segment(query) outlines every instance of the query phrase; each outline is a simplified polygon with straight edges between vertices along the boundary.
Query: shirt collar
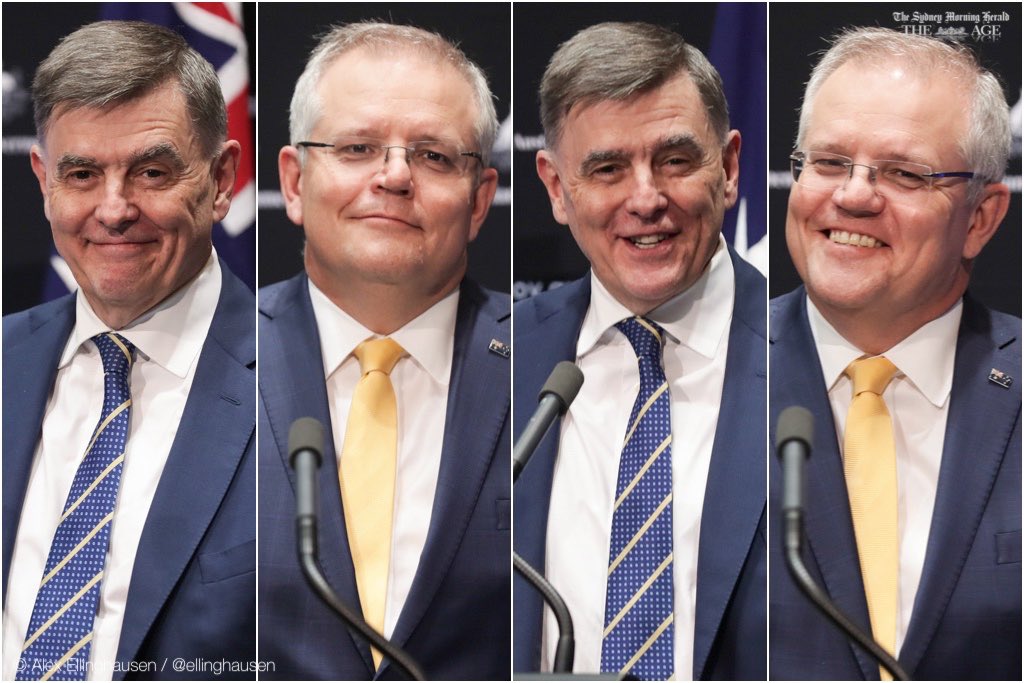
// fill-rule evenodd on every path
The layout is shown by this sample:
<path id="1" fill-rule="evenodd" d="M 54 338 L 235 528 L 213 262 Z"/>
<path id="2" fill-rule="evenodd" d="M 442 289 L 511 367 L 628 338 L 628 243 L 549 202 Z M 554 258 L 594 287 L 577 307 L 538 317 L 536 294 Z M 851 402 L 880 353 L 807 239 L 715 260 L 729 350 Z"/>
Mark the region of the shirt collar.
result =
<path id="1" fill-rule="evenodd" d="M 719 234 L 719 244 L 706 270 L 691 287 L 648 313 L 646 317 L 658 323 L 674 341 L 687 347 L 707 358 L 713 358 L 730 324 L 734 304 L 735 284 L 733 267 L 724 238 Z M 612 296 L 592 271 L 591 276 L 591 299 L 581 330 L 577 347 L 577 357 L 587 355 L 599 342 L 608 342 L 614 333 L 614 324 L 634 315 Z"/>
<path id="2" fill-rule="evenodd" d="M 935 407 L 942 407 L 951 391 L 955 359 L 955 350 L 963 307 L 961 299 L 943 315 L 927 323 L 883 354 L 899 369 L 899 375 L 905 376 Z M 827 387 L 830 392 L 850 362 L 866 355 L 836 331 L 808 298 L 807 303 L 809 321 Z"/>
<path id="3" fill-rule="evenodd" d="M 454 291 L 398 330 L 388 336 L 401 345 L 413 360 L 424 369 L 435 381 L 444 386 L 449 384 L 454 343 L 454 333 L 459 301 L 459 288 Z M 319 332 L 325 379 L 330 377 L 352 354 L 358 344 L 367 339 L 382 337 L 362 325 L 330 300 L 312 281 L 308 280 L 312 304 Z"/>
<path id="4" fill-rule="evenodd" d="M 219 300 L 222 280 L 220 265 L 215 251 L 212 251 L 208 261 L 196 277 L 184 286 L 120 330 L 114 330 L 133 344 L 142 358 L 153 361 L 179 378 L 185 378 L 191 366 L 196 362 L 204 344 Z M 84 344 L 96 335 L 111 329 L 97 315 L 79 288 L 76 297 L 76 322 L 60 360 L 59 368 L 65 367 Z"/>

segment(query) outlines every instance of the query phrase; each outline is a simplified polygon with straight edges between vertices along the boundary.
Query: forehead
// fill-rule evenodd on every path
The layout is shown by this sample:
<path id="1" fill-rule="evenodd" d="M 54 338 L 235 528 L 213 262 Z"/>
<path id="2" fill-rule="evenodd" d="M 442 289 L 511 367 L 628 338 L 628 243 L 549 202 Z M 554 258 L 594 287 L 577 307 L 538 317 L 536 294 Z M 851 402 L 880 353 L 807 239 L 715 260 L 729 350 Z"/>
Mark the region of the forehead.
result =
<path id="1" fill-rule="evenodd" d="M 64 104 L 56 106 L 47 127 L 44 143 L 49 154 L 61 154 L 67 152 L 113 155 L 123 151 L 134 151 L 141 147 L 167 141 L 184 153 L 195 141 L 193 128 L 187 109 L 184 96 L 176 84 L 166 83 L 137 98 L 105 107 L 74 107 Z"/>
<path id="2" fill-rule="evenodd" d="M 603 100 L 574 106 L 565 117 L 560 144 L 560 152 L 585 154 L 603 148 L 642 147 L 670 137 L 690 136 L 710 147 L 714 138 L 707 112 L 693 79 L 685 72 L 673 77 L 658 87 L 624 100 Z"/>
<path id="3" fill-rule="evenodd" d="M 862 147 L 876 154 L 939 156 L 943 157 L 956 152 L 958 142 L 966 132 L 969 104 L 963 82 L 945 71 L 922 72 L 898 63 L 868 64 L 849 62 L 840 67 L 824 81 L 814 97 L 805 136 L 807 145 L 830 145 L 858 151 Z"/>
<path id="4" fill-rule="evenodd" d="M 445 133 L 461 138 L 470 136 L 475 122 L 476 110 L 474 92 L 466 77 L 453 66 L 411 49 L 398 48 L 394 51 L 386 51 L 382 48 L 359 47 L 344 53 L 326 67 L 317 86 L 321 107 L 317 130 L 328 132 L 359 132 L 386 134 L 396 128 L 435 134 Z"/>

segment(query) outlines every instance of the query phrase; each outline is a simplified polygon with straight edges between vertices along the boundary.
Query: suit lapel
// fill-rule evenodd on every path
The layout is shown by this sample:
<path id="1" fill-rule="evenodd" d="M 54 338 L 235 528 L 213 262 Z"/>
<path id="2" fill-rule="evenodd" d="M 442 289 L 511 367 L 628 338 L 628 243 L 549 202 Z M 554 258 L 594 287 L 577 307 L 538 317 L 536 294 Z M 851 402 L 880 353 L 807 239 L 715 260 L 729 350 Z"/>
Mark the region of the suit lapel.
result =
<path id="1" fill-rule="evenodd" d="M 987 380 L 991 369 L 1009 370 L 1020 367 L 1020 357 L 1002 349 L 1018 335 L 1013 331 L 993 332 L 987 312 L 966 296 L 957 348 L 951 398 L 935 505 L 931 523 L 924 566 L 906 639 L 900 653 L 900 661 L 910 673 L 916 668 L 930 643 L 960 576 L 1002 462 L 1021 407 L 1020 377 L 1014 377 L 1014 383 L 1009 390 Z M 1010 373 L 1019 376 L 1019 369 Z"/>
<path id="2" fill-rule="evenodd" d="M 12 553 L 35 450 L 39 442 L 45 408 L 56 377 L 58 362 L 74 324 L 75 316 L 75 295 L 70 295 L 44 308 L 28 313 L 30 334 L 4 350 L 3 359 L 3 476 L 3 593 L 6 603 L 6 588 Z"/>
<path id="3" fill-rule="evenodd" d="M 525 322 L 525 333 L 517 333 L 515 344 L 518 351 L 515 376 L 516 410 L 514 417 L 513 437 L 518 438 L 537 405 L 538 393 L 557 363 L 564 360 L 575 362 L 579 334 L 590 299 L 590 273 L 582 278 L 564 286 L 551 295 L 531 303 L 536 319 Z M 560 439 L 560 423 L 556 423 L 538 447 L 516 483 L 514 493 L 514 546 L 517 553 L 530 565 L 543 573 L 545 566 L 545 548 L 553 473 Z M 515 597 L 515 620 L 518 625 L 516 635 L 524 644 L 516 649 L 529 648 L 528 662 L 522 663 L 517 655 L 517 665 L 520 669 L 538 671 L 540 662 L 543 603 L 536 590 L 517 577 L 517 583 L 524 593 Z"/>
<path id="4" fill-rule="evenodd" d="M 241 283 L 225 271 L 220 301 L 201 353 L 186 405 L 139 542 L 118 650 L 118 661 L 131 661 L 175 586 L 190 563 L 235 474 L 243 454 L 255 434 L 255 396 L 253 390 L 255 359 L 255 338 L 250 296 Z"/>
<path id="5" fill-rule="evenodd" d="M 319 531 L 320 567 L 328 582 L 352 610 L 362 613 L 349 549 L 340 494 L 338 469 L 318 331 L 305 274 L 292 279 L 273 301 L 259 303 L 262 312 L 260 342 L 269 348 L 288 350 L 277 357 L 278 365 L 259 372 L 259 386 L 280 460 L 294 491 L 294 473 L 289 462 L 288 439 L 291 423 L 302 417 L 312 417 L 324 425 L 325 437 L 323 460 L 319 475 Z M 346 629 L 351 646 L 359 652 L 369 675 L 374 669 L 368 646 Z"/>
<path id="6" fill-rule="evenodd" d="M 764 430 L 736 428 L 746 415 L 763 415 L 765 411 L 767 388 L 764 288 L 734 260 L 736 271 L 736 297 L 730 333 L 724 385 L 705 493 L 701 521 L 693 659 L 693 674 L 696 679 L 703 678 L 703 670 L 737 580 L 741 572 L 765 506 Z"/>
<path id="7" fill-rule="evenodd" d="M 808 321 L 803 287 L 788 296 L 778 319 L 772 319 L 773 344 L 782 345 L 771 357 L 773 381 L 773 415 L 792 405 L 802 406 L 812 411 L 815 429 L 813 449 L 806 468 L 806 535 L 810 558 L 806 558 L 808 566 L 817 566 L 826 590 L 836 604 L 853 622 L 870 631 L 869 620 L 845 482 L 834 422 L 820 363 Z M 878 665 L 865 653 L 851 644 L 850 649 L 866 679 L 878 679 Z"/>
<path id="8" fill-rule="evenodd" d="M 485 296 L 475 284 L 465 280 L 461 289 L 454 342 L 452 368 L 439 473 L 428 533 L 413 582 L 393 633 L 393 641 L 400 646 L 404 645 L 418 625 L 440 586 L 461 544 L 498 447 L 498 441 L 510 409 L 510 381 L 500 382 L 495 378 L 510 377 L 509 360 L 488 350 L 492 338 L 509 345 L 508 334 L 499 324 L 510 312 L 485 305 Z"/>

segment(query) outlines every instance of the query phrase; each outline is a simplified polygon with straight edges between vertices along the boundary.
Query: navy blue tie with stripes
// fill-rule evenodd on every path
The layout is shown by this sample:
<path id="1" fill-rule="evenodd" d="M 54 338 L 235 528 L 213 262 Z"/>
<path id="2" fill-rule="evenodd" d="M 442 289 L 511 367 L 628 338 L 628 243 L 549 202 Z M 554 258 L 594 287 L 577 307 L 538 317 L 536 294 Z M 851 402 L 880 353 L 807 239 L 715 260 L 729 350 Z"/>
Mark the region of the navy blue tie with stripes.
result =
<path id="1" fill-rule="evenodd" d="M 134 348 L 130 342 L 113 333 L 104 333 L 91 338 L 100 351 L 104 372 L 104 396 L 101 417 L 77 471 L 52 542 L 27 632 L 17 676 L 17 680 L 84 680 L 88 675 L 87 666 L 108 546 L 123 464 L 131 406 L 129 380 Z"/>
<path id="2" fill-rule="evenodd" d="M 669 390 L 662 364 L 664 332 L 658 325 L 642 317 L 634 317 L 615 325 L 628 338 L 638 358 L 640 387 L 629 421 L 620 459 L 610 545 L 601 667 L 603 671 L 627 671 L 642 680 L 665 680 L 674 675 L 674 633 L 672 509 L 672 438 Z"/>

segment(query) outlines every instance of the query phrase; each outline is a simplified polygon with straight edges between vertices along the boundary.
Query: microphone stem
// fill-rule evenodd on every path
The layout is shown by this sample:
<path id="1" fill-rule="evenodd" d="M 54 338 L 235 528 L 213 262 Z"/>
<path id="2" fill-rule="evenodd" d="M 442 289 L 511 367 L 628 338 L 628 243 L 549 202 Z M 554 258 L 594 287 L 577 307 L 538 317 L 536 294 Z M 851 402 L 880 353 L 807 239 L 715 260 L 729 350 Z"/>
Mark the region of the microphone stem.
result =
<path id="1" fill-rule="evenodd" d="M 910 681 L 909 677 L 895 658 L 875 641 L 867 636 L 840 611 L 831 602 L 811 576 L 801 558 L 803 516 L 799 509 L 783 509 L 785 527 L 784 534 L 786 561 L 791 573 L 803 593 L 843 631 L 871 654 L 884 667 L 888 670 L 895 680 Z"/>
<path id="2" fill-rule="evenodd" d="M 354 630 L 388 658 L 412 680 L 421 681 L 426 680 L 422 671 L 414 661 L 368 625 L 357 615 L 352 612 L 336 595 L 317 565 L 316 526 L 315 518 L 300 516 L 296 523 L 301 566 L 304 574 L 320 598 L 341 616 L 350 629 Z"/>
<path id="3" fill-rule="evenodd" d="M 517 553 L 513 553 L 514 569 L 538 590 L 552 609 L 559 627 L 559 636 L 556 648 L 553 667 L 553 673 L 571 673 L 573 668 L 574 654 L 574 629 L 571 615 L 563 599 L 548 581 L 522 558 Z"/>

